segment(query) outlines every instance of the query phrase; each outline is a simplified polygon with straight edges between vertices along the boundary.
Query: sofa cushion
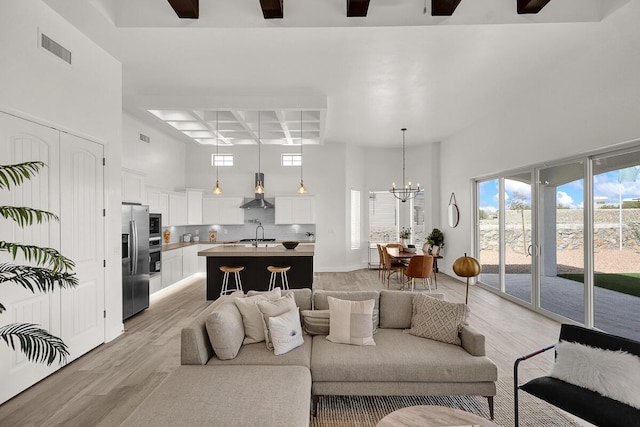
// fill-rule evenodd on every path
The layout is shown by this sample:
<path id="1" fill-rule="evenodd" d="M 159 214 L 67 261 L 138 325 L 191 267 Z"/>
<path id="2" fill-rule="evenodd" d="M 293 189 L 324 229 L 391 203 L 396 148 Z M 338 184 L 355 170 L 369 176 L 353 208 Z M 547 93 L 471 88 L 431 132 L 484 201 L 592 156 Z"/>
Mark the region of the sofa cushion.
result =
<path id="1" fill-rule="evenodd" d="M 311 363 L 313 381 L 354 382 L 370 381 L 375 382 L 485 382 L 497 380 L 497 367 L 488 357 L 478 357 L 472 356 L 459 346 L 413 336 L 398 329 L 379 329 L 376 335 L 376 346 L 356 346 L 336 344 L 326 340 L 324 336 L 319 335 L 313 336 L 313 349 Z"/>
<path id="2" fill-rule="evenodd" d="M 280 288 L 275 288 L 273 291 L 267 292 L 261 294 L 243 298 L 236 298 L 235 303 L 239 310 L 242 316 L 245 334 L 244 344 L 250 344 L 264 341 L 265 339 L 262 315 L 256 306 L 256 302 L 262 300 L 271 300 L 281 298 Z"/>
<path id="3" fill-rule="evenodd" d="M 379 322 L 381 328 L 408 329 L 411 327 L 411 321 L 413 306 L 413 297 L 421 292 L 412 292 L 393 290 L 380 290 L 380 307 Z M 439 299 L 444 300 L 444 294 L 430 294 L 428 296 Z"/>
<path id="4" fill-rule="evenodd" d="M 302 329 L 300 324 L 299 309 L 296 308 L 278 316 L 269 317 L 268 322 L 269 335 L 271 340 L 275 355 L 282 355 L 304 344 Z"/>
<path id="5" fill-rule="evenodd" d="M 312 309 L 312 293 L 311 289 L 307 288 L 301 289 L 280 290 L 282 296 L 292 293 L 294 297 L 296 304 L 301 310 L 308 310 Z M 247 292 L 247 296 L 253 296 L 263 294 L 266 292 L 264 291 L 259 291 L 251 290 Z"/>
<path id="6" fill-rule="evenodd" d="M 373 299 L 375 302 L 374 309 L 379 309 L 379 291 L 339 291 L 317 290 L 313 292 L 313 308 L 317 310 L 325 310 L 329 309 L 328 298 L 329 296 L 343 300 L 356 301 L 363 301 Z M 376 318 L 376 328 L 379 327 L 379 322 Z"/>
<path id="7" fill-rule="evenodd" d="M 304 344 L 294 349 L 285 354 L 276 356 L 273 351 L 268 350 L 264 343 L 258 343 L 243 345 L 234 359 L 225 360 L 221 360 L 216 357 L 212 357 L 206 364 L 210 366 L 229 365 L 295 365 L 299 366 L 310 367 L 312 343 L 312 337 L 308 335 L 303 335 Z"/>
<path id="8" fill-rule="evenodd" d="M 371 321 L 375 300 L 357 301 L 351 301 L 343 300 L 329 296 L 328 299 L 330 315 L 330 332 L 326 339 L 335 343 L 359 345 L 375 345 L 373 338 L 373 330 Z"/>
<path id="9" fill-rule="evenodd" d="M 223 360 L 235 358 L 244 340 L 245 336 L 244 328 L 241 314 L 236 305 L 232 303 L 225 303 L 216 307 L 206 319 L 205 325 L 213 350 L 218 358 Z"/>
<path id="10" fill-rule="evenodd" d="M 273 316 L 278 316 L 290 311 L 295 311 L 296 315 L 298 313 L 293 294 L 290 293 L 280 298 L 273 300 L 264 300 L 255 302 L 262 316 L 263 322 L 263 328 L 266 346 L 270 350 L 274 349 L 271 339 L 269 327 L 269 318 Z M 298 318 L 298 326 L 301 324 Z"/>
<path id="11" fill-rule="evenodd" d="M 459 334 L 466 320 L 468 312 L 468 308 L 466 304 L 448 302 L 436 299 L 423 294 L 417 294 L 413 300 L 413 311 L 411 323 L 411 329 L 406 331 L 410 334 L 451 344 L 461 345 Z"/>
<path id="12" fill-rule="evenodd" d="M 305 332 L 311 335 L 328 335 L 330 326 L 330 310 L 304 310 L 301 312 L 303 324 L 303 328 Z M 376 323 L 378 323 L 379 313 L 379 309 L 374 309 L 372 313 L 372 326 L 374 335 L 377 331 Z"/>

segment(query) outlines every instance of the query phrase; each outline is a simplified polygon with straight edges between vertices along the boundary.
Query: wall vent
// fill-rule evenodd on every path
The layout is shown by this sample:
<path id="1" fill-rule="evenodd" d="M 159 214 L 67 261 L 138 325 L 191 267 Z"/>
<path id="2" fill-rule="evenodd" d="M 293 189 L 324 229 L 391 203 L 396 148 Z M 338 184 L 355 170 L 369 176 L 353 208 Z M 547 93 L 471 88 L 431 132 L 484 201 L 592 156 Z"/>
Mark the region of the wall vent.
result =
<path id="1" fill-rule="evenodd" d="M 71 52 L 67 49 L 43 33 L 41 33 L 40 43 L 41 47 L 45 49 L 69 64 L 72 64 Z"/>
<path id="2" fill-rule="evenodd" d="M 150 143 L 150 137 L 141 133 L 139 135 L 139 139 L 144 142 L 149 143 Z"/>

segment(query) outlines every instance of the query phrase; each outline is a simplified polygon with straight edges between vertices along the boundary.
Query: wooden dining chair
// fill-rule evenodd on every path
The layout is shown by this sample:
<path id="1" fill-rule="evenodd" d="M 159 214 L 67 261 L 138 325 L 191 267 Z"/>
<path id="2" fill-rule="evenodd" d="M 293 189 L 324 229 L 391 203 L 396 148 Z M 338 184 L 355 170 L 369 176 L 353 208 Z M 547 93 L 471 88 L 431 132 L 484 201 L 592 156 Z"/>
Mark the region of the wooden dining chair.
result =
<path id="1" fill-rule="evenodd" d="M 384 270 L 388 289 L 390 286 L 390 279 L 391 275 L 395 273 L 399 281 L 399 277 L 398 274 L 404 269 L 404 265 L 396 260 L 393 260 L 391 256 L 385 247 L 382 251 L 384 262 Z"/>
<path id="2" fill-rule="evenodd" d="M 429 292 L 431 292 L 431 278 L 433 274 L 434 257 L 430 255 L 416 255 L 411 258 L 409 264 L 403 271 L 403 275 L 411 282 L 411 291 L 413 291 L 415 279 L 422 279 L 423 283 L 427 283 Z"/>
<path id="3" fill-rule="evenodd" d="M 378 255 L 379 259 L 378 266 L 378 272 L 379 280 L 382 280 L 384 277 L 384 256 L 383 251 L 385 251 L 381 244 L 377 244 Z"/>

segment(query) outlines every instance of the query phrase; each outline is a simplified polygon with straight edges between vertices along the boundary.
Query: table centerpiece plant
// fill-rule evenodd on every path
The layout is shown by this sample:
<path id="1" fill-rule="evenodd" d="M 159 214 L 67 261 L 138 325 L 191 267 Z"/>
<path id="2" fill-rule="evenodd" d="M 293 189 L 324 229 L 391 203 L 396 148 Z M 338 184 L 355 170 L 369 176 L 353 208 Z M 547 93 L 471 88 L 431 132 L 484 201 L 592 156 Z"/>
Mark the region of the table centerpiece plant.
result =
<path id="1" fill-rule="evenodd" d="M 401 240 L 402 247 L 406 248 L 407 246 L 408 240 L 410 239 L 411 235 L 411 230 L 410 226 L 409 228 L 402 227 L 402 229 L 399 234 L 399 237 Z"/>

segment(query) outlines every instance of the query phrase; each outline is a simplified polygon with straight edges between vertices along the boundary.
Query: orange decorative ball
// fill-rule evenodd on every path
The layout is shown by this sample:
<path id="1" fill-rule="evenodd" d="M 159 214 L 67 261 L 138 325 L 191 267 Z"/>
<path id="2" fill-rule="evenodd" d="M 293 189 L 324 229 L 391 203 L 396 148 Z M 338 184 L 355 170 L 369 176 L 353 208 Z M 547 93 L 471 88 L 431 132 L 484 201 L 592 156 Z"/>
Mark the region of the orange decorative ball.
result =
<path id="1" fill-rule="evenodd" d="M 481 265 L 476 259 L 472 257 L 468 257 L 465 252 L 465 256 L 458 258 L 454 263 L 452 267 L 454 271 L 458 276 L 463 277 L 474 277 L 479 275 L 482 269 Z"/>

